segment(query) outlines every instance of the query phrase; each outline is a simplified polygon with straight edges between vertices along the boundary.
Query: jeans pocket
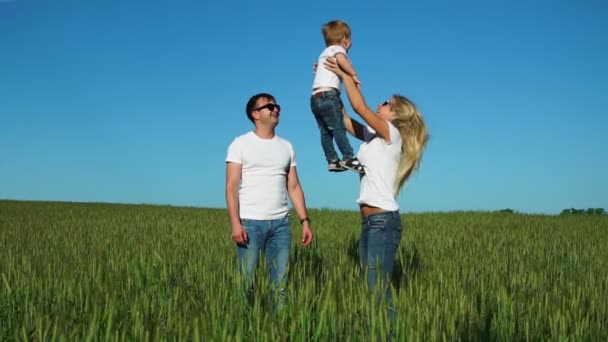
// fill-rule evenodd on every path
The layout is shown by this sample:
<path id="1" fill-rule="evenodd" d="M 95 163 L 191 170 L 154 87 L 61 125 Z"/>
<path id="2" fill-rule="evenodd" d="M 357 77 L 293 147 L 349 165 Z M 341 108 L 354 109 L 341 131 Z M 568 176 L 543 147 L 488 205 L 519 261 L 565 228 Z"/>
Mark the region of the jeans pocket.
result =
<path id="1" fill-rule="evenodd" d="M 380 232 L 385 230 L 386 222 L 386 218 L 385 218 L 381 216 L 372 216 L 365 218 L 363 221 L 363 229 L 366 231 L 372 231 Z"/>
<path id="2" fill-rule="evenodd" d="M 249 234 L 259 234 L 264 231 L 264 225 L 263 221 L 250 219 L 241 219 L 241 224 L 244 230 Z"/>
<path id="3" fill-rule="evenodd" d="M 401 221 L 400 220 L 398 217 L 396 221 L 394 221 L 393 226 L 392 233 L 393 231 L 393 242 L 398 245 L 401 239 L 403 230 Z"/>

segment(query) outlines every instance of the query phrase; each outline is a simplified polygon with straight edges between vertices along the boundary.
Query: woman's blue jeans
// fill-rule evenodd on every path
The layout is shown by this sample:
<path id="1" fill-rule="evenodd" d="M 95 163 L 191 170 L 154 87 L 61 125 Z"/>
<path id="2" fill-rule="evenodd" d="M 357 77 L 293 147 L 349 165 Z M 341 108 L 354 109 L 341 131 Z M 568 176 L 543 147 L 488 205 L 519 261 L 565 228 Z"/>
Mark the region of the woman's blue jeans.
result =
<path id="1" fill-rule="evenodd" d="M 269 276 L 269 280 L 271 287 L 271 296 L 270 300 L 271 306 L 276 300 L 280 308 L 284 305 L 285 289 L 287 277 L 287 271 L 291 242 L 291 232 L 289 219 L 287 216 L 283 218 L 271 220 L 260 220 L 242 219 L 241 222 L 248 235 L 248 241 L 246 246 L 237 245 L 237 259 L 239 268 L 247 293 L 249 301 L 253 301 L 253 282 L 255 271 L 260 259 L 261 253 L 265 252 L 266 266 Z M 274 298 L 278 293 L 278 298 Z"/>
<path id="2" fill-rule="evenodd" d="M 359 245 L 359 256 L 362 269 L 367 276 L 367 284 L 369 289 L 373 291 L 379 282 L 384 289 L 386 301 L 389 307 L 391 317 L 394 318 L 394 310 L 392 307 L 392 298 L 389 286 L 395 263 L 397 249 L 399 245 L 402 235 L 402 225 L 399 211 L 393 211 L 373 214 L 362 218 L 362 227 Z"/>

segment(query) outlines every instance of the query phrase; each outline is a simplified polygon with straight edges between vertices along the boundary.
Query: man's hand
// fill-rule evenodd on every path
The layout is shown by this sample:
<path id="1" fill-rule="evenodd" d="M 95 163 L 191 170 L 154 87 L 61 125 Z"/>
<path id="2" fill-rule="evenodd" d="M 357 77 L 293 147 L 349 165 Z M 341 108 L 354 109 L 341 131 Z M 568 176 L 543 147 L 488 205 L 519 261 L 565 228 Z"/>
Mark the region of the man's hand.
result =
<path id="1" fill-rule="evenodd" d="M 308 221 L 307 221 L 303 223 L 302 238 L 302 244 L 304 247 L 309 246 L 313 239 L 313 234 Z"/>
<path id="2" fill-rule="evenodd" d="M 238 245 L 243 246 L 247 245 L 248 240 L 248 236 L 246 231 L 240 223 L 238 226 L 233 226 L 232 229 L 232 238 Z"/>

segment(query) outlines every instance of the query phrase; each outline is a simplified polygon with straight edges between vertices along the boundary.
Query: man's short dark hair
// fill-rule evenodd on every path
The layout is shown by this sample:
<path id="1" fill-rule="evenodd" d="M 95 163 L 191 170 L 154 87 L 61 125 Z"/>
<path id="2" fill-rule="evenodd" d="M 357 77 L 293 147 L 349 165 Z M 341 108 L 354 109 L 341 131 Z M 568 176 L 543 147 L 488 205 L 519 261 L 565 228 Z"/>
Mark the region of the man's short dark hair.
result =
<path id="1" fill-rule="evenodd" d="M 260 93 L 251 97 L 247 103 L 246 108 L 246 112 L 247 116 L 251 122 L 255 122 L 252 116 L 252 112 L 255 110 L 257 102 L 260 98 L 264 98 L 270 101 L 276 102 L 276 100 L 273 95 L 266 93 Z"/>

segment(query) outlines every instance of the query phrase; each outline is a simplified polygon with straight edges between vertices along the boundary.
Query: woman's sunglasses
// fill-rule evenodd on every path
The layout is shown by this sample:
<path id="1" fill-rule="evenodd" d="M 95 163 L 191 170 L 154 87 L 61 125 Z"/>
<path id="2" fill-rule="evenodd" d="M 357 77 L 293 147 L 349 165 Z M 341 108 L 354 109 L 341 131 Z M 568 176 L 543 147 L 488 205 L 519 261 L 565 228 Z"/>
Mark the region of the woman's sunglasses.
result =
<path id="1" fill-rule="evenodd" d="M 390 99 L 385 101 L 380 105 L 382 106 L 391 105 L 390 100 Z"/>
<path id="2" fill-rule="evenodd" d="M 264 105 L 253 110 L 255 111 L 259 111 L 266 108 L 270 110 L 271 112 L 275 110 L 276 109 L 278 113 L 279 111 L 280 113 L 281 109 L 280 105 L 271 103 L 268 103 Z"/>

